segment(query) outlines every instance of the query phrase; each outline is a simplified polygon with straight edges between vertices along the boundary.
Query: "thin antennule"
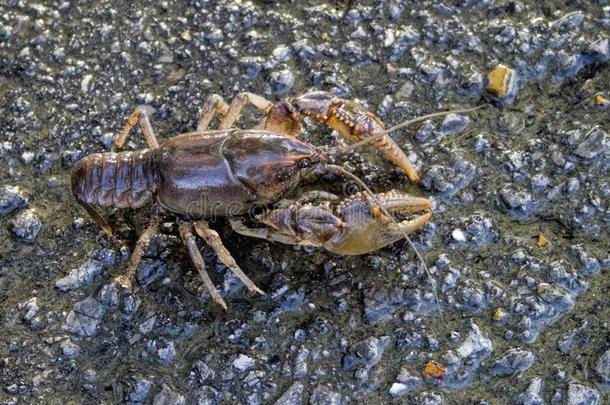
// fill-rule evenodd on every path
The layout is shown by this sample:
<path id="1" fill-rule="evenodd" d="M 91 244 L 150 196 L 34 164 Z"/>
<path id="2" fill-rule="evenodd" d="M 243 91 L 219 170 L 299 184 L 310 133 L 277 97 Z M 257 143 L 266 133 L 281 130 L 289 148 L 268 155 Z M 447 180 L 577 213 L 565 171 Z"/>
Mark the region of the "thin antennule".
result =
<path id="1" fill-rule="evenodd" d="M 414 244 L 405 231 L 401 229 L 393 215 L 382 205 L 375 195 L 370 189 L 359 177 L 340 166 L 334 165 L 326 165 L 325 167 L 327 171 L 342 175 L 349 177 L 357 183 L 373 201 L 385 216 L 386 215 L 402 234 L 404 238 L 415 253 L 418 259 L 422 265 L 429 279 L 432 280 L 431 274 L 422 256 Z M 434 284 L 433 291 L 437 308 L 440 312 L 441 310 L 440 303 L 437 292 L 436 284 Z"/>
<path id="2" fill-rule="evenodd" d="M 409 120 L 403 122 L 387 129 L 380 133 L 383 134 L 387 134 L 406 127 L 416 123 L 424 121 L 428 119 L 451 114 L 458 114 L 469 113 L 481 109 L 490 105 L 491 104 L 486 103 L 479 106 L 467 109 L 452 110 L 448 111 L 432 113 Z"/>

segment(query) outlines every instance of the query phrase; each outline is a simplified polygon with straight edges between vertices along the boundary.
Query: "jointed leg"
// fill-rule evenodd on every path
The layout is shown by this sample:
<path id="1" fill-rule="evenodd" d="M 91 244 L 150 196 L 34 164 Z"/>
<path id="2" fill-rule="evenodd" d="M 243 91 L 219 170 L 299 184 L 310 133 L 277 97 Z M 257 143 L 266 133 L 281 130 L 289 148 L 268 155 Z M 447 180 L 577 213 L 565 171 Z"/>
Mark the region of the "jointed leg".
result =
<path id="1" fill-rule="evenodd" d="M 82 201 L 78 201 L 86 210 L 96 223 L 107 235 L 109 237 L 114 239 L 113 229 L 102 216 L 93 206 L 87 203 Z"/>
<path id="2" fill-rule="evenodd" d="M 248 289 L 248 290 L 256 292 L 262 295 L 266 294 L 258 288 L 240 268 L 235 261 L 228 250 L 224 246 L 218 234 L 215 230 L 210 229 L 205 221 L 198 221 L 193 224 L 198 235 L 204 239 L 207 244 L 213 248 L 218 257 L 225 266 L 241 280 Z"/>
<path id="3" fill-rule="evenodd" d="M 250 103 L 263 112 L 267 113 L 273 104 L 264 98 L 255 94 L 247 92 L 243 92 L 238 94 L 232 101 L 227 113 L 225 117 L 219 125 L 219 129 L 227 129 L 232 127 L 237 120 L 241 112 L 246 104 Z"/>
<path id="4" fill-rule="evenodd" d="M 227 310 L 227 305 L 220 295 L 220 294 L 212 282 L 205 268 L 205 264 L 202 256 L 198 249 L 195 241 L 195 237 L 192 232 L 192 227 L 190 223 L 184 221 L 180 221 L 179 226 L 179 233 L 188 250 L 194 265 L 198 271 L 203 282 L 210 294 L 214 302 L 218 304 L 226 310 Z"/>
<path id="5" fill-rule="evenodd" d="M 216 113 L 218 113 L 224 116 L 226 115 L 229 109 L 228 105 L 224 101 L 218 94 L 211 94 L 205 101 L 201 110 L 197 130 L 199 132 L 208 129 L 209 124 Z"/>
<path id="6" fill-rule="evenodd" d="M 317 200 L 332 201 L 338 200 L 339 198 L 338 196 L 329 192 L 318 190 L 312 190 L 304 193 L 294 201 L 297 203 L 303 204 L 313 202 Z"/>
<path id="7" fill-rule="evenodd" d="M 231 219 L 229 221 L 232 229 L 236 232 L 242 235 L 270 241 L 281 242 L 279 243 L 294 245 L 315 245 L 302 240 L 296 236 L 287 235 L 287 234 L 276 231 L 267 227 L 261 228 L 252 228 L 247 226 L 239 220 Z"/>
<path id="8" fill-rule="evenodd" d="M 134 112 L 129 116 L 126 124 L 120 132 L 118 133 L 113 146 L 112 151 L 115 152 L 123 147 L 129 134 L 136 124 L 139 124 L 147 144 L 150 149 L 154 149 L 159 147 L 155 134 L 150 123 L 149 115 L 149 107 L 145 106 L 138 106 Z"/>
<path id="9" fill-rule="evenodd" d="M 152 209 L 151 216 L 148 227 L 140 236 L 131 255 L 127 266 L 126 273 L 120 276 L 115 280 L 125 288 L 132 288 L 135 277 L 136 270 L 140 262 L 150 243 L 150 241 L 158 232 L 158 228 L 160 221 L 160 206 L 154 205 Z"/>

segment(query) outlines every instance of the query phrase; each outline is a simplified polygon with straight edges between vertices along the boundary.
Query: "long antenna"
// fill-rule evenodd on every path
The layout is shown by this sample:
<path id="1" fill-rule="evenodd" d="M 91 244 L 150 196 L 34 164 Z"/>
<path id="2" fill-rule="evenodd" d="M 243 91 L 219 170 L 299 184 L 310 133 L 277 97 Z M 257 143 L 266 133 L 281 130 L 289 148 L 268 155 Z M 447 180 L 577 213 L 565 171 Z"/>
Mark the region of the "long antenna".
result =
<path id="1" fill-rule="evenodd" d="M 475 107 L 467 109 L 453 110 L 449 111 L 439 112 L 433 113 L 415 118 L 411 120 L 408 120 L 389 128 L 381 132 L 381 134 L 387 134 L 406 127 L 416 123 L 424 121 L 428 119 L 451 114 L 460 114 L 472 112 L 491 105 L 487 103 L 482 105 Z"/>

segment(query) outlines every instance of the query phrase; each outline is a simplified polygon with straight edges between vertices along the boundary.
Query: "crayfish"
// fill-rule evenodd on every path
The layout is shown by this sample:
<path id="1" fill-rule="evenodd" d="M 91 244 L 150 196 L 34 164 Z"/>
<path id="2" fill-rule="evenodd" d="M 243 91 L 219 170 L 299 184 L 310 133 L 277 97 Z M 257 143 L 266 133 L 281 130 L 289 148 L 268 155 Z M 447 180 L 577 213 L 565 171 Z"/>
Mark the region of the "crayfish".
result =
<path id="1" fill-rule="evenodd" d="M 227 217 L 232 228 L 238 233 L 281 243 L 320 246 L 341 255 L 359 255 L 379 249 L 423 227 L 430 218 L 431 201 L 396 190 L 377 194 L 361 192 L 342 199 L 325 191 L 311 191 L 287 202 L 286 198 L 303 177 L 328 173 L 351 174 L 333 163 L 341 148 L 317 147 L 301 139 L 302 121 L 306 117 L 329 126 L 350 141 L 364 142 L 373 146 L 404 171 L 413 182 L 418 180 L 416 172 L 404 153 L 386 133 L 383 123 L 374 115 L 355 103 L 324 92 L 312 92 L 299 96 L 286 98 L 274 104 L 253 93 L 240 93 L 228 106 L 218 94 L 208 97 L 203 106 L 196 131 L 179 135 L 159 144 L 152 128 L 147 108 L 139 107 L 129 116 L 127 124 L 116 137 L 112 152 L 90 154 L 78 162 L 73 169 L 71 179 L 72 191 L 76 199 L 110 237 L 114 230 L 94 207 L 140 208 L 152 201 L 150 222 L 136 243 L 125 272 L 117 281 L 129 289 L 133 284 L 136 269 L 153 236 L 157 233 L 163 212 L 168 211 L 176 215 L 180 237 L 187 247 L 192 260 L 213 300 L 225 309 L 227 305 L 211 281 L 196 242 L 195 234 L 200 236 L 215 252 L 220 260 L 252 291 L 264 294 L 244 273 L 223 244 L 217 232 L 209 227 L 206 219 L 217 216 Z M 237 129 L 235 124 L 242 110 L 249 103 L 264 112 L 266 116 L 255 129 Z M 131 131 L 138 123 L 148 145 L 148 149 L 119 152 Z M 254 216 L 258 226 L 248 227 L 240 218 L 254 207 L 263 207 L 263 212 Z M 393 213 L 428 212 L 400 222 L 394 220 Z M 216 113 L 222 116 L 218 130 L 208 130 L 209 125 Z"/>

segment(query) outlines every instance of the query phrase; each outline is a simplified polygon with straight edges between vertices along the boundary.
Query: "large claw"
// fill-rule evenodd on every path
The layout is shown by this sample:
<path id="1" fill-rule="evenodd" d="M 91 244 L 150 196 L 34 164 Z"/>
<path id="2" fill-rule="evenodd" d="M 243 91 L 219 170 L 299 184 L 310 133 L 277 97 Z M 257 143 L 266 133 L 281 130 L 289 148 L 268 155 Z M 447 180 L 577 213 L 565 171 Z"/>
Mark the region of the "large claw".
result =
<path id="1" fill-rule="evenodd" d="M 287 207 L 273 209 L 259 216 L 258 220 L 267 226 L 266 228 L 247 228 L 242 223 L 232 222 L 233 227 L 237 232 L 247 235 L 292 244 L 321 246 L 332 252 L 343 255 L 357 255 L 374 251 L 403 238 L 404 236 L 420 229 L 432 218 L 430 212 L 394 223 L 376 204 L 381 204 L 389 213 L 402 215 L 431 209 L 431 201 L 425 198 L 415 197 L 398 190 L 376 194 L 377 203 L 365 194 L 358 193 L 338 203 L 327 201 L 317 204 L 305 203 L 294 203 Z"/>
<path id="2" fill-rule="evenodd" d="M 411 163 L 403 151 L 394 141 L 391 137 L 384 133 L 385 127 L 380 119 L 357 104 L 351 101 L 337 97 L 327 92 L 311 92 L 300 96 L 286 98 L 271 107 L 263 125 L 264 129 L 296 135 L 301 129 L 300 122 L 303 117 L 309 117 L 321 123 L 325 123 L 338 132 L 347 139 L 353 141 L 360 141 L 367 140 L 391 161 L 402 169 L 413 182 L 417 182 L 419 177 Z"/>

